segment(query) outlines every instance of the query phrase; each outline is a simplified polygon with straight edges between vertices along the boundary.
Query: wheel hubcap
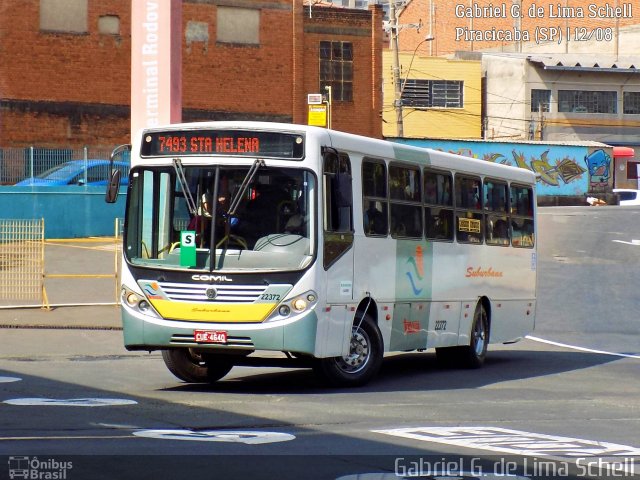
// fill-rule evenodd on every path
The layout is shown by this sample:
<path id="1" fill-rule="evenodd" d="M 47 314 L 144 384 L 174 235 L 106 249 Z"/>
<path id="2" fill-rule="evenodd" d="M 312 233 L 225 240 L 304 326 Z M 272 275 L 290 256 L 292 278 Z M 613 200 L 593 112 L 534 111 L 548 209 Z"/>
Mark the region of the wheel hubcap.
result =
<path id="1" fill-rule="evenodd" d="M 350 346 L 350 350 L 349 354 L 338 359 L 336 361 L 340 369 L 346 373 L 354 374 L 362 370 L 366 365 L 369 359 L 370 353 L 370 346 L 368 337 L 363 330 L 354 328 L 351 339 Z"/>
<path id="2" fill-rule="evenodd" d="M 476 324 L 474 330 L 474 338 L 475 352 L 479 357 L 483 354 L 485 346 L 486 340 L 486 333 L 485 326 L 486 318 L 481 312 L 476 321 Z"/>

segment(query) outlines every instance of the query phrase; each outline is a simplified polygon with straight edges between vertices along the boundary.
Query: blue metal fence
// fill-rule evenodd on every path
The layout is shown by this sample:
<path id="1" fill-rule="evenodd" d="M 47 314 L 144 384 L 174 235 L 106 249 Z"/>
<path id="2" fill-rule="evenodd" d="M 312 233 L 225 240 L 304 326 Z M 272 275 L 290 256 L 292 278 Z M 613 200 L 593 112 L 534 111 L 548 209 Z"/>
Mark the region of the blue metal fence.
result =
<path id="1" fill-rule="evenodd" d="M 86 147 L 77 149 L 69 148 L 49 148 L 33 146 L 19 148 L 0 148 L 0 185 L 13 185 L 18 182 L 38 175 L 63 163 L 73 160 L 109 159 L 112 149 Z M 130 161 L 128 151 L 125 157 L 117 160 Z M 109 171 L 105 170 L 105 178 Z"/>

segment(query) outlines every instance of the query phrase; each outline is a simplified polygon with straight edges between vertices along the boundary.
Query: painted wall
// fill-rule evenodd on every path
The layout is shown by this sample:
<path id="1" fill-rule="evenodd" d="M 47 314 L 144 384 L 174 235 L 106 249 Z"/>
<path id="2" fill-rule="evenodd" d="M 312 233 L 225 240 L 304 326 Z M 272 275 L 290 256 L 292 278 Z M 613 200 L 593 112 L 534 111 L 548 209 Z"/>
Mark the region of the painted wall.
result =
<path id="1" fill-rule="evenodd" d="M 430 42 L 425 42 L 423 49 L 415 54 L 403 52 L 399 53 L 400 79 L 403 83 L 406 79 L 429 80 L 450 80 L 463 81 L 463 108 L 421 108 L 403 107 L 403 123 L 404 137 L 417 138 L 481 138 L 482 108 L 481 62 L 470 60 L 455 60 L 423 56 Z M 397 136 L 397 119 L 394 107 L 395 93 L 392 67 L 393 59 L 391 50 L 384 50 L 383 55 L 383 136 Z"/>
<path id="2" fill-rule="evenodd" d="M 565 144 L 545 142 L 503 142 L 415 139 L 406 139 L 390 138 L 390 140 L 417 146 L 426 147 L 527 169 L 539 174 L 537 189 L 538 196 L 583 196 L 587 193 L 609 192 L 613 185 L 613 155 L 611 146 L 590 142 L 584 144 L 570 143 Z"/>
<path id="3" fill-rule="evenodd" d="M 115 218 L 124 218 L 124 213 L 126 201 L 126 190 L 122 190 L 116 204 L 105 204 L 105 187 L 80 187 L 74 186 L 52 187 L 27 187 L 5 186 L 0 188 L 0 218 L 5 219 L 45 219 L 45 238 L 75 238 L 95 236 L 113 236 L 115 232 Z"/>

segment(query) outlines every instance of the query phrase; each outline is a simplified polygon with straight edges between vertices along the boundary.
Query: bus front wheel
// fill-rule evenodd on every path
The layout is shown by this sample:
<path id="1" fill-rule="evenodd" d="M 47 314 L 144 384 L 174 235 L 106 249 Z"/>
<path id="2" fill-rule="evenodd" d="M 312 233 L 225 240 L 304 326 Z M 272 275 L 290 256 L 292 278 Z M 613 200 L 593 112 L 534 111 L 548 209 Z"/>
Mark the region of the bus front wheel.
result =
<path id="1" fill-rule="evenodd" d="M 361 323 L 353 325 L 349 353 L 344 356 L 319 359 L 315 369 L 316 373 L 331 385 L 335 386 L 350 387 L 364 385 L 374 377 L 381 367 L 384 350 L 382 336 L 377 326 L 370 316 L 365 315 Z"/>
<path id="2" fill-rule="evenodd" d="M 162 350 L 162 356 L 166 366 L 173 375 L 182 380 L 188 383 L 213 383 L 225 376 L 233 368 L 233 364 L 223 357 L 217 356 L 207 356 L 187 348 L 177 348 L 177 349 Z"/>

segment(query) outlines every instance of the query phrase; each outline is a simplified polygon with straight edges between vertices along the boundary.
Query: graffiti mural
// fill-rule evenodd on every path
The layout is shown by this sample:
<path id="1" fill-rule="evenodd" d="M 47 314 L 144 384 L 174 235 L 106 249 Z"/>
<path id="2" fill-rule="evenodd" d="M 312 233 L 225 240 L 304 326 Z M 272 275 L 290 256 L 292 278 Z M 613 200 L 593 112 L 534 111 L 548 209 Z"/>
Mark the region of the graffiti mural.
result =
<path id="1" fill-rule="evenodd" d="M 393 139 L 398 142 L 445 151 L 483 160 L 524 168 L 538 174 L 538 196 L 581 196 L 597 187 L 607 186 L 610 180 L 611 162 L 611 153 L 601 148 L 594 149 L 593 145 L 584 145 L 574 144 L 570 145 L 539 142 L 508 142 L 412 139 Z"/>
<path id="2" fill-rule="evenodd" d="M 587 171 L 582 167 L 572 158 L 567 157 L 557 160 L 553 166 L 549 159 L 549 149 L 545 150 L 538 158 L 532 157 L 527 161 L 523 152 L 518 152 L 514 149 L 512 152 L 514 163 L 504 158 L 502 154 L 496 153 L 485 155 L 483 159 L 494 162 L 498 161 L 503 164 L 513 165 L 530 170 L 539 175 L 539 181 L 551 186 L 559 186 L 561 181 L 566 184 L 581 180 L 581 175 Z"/>
<path id="3" fill-rule="evenodd" d="M 585 156 L 585 161 L 587 164 L 590 177 L 589 180 L 591 189 L 599 187 L 605 187 L 608 185 L 609 181 L 611 162 L 611 156 L 607 154 L 604 150 L 598 149 Z"/>

